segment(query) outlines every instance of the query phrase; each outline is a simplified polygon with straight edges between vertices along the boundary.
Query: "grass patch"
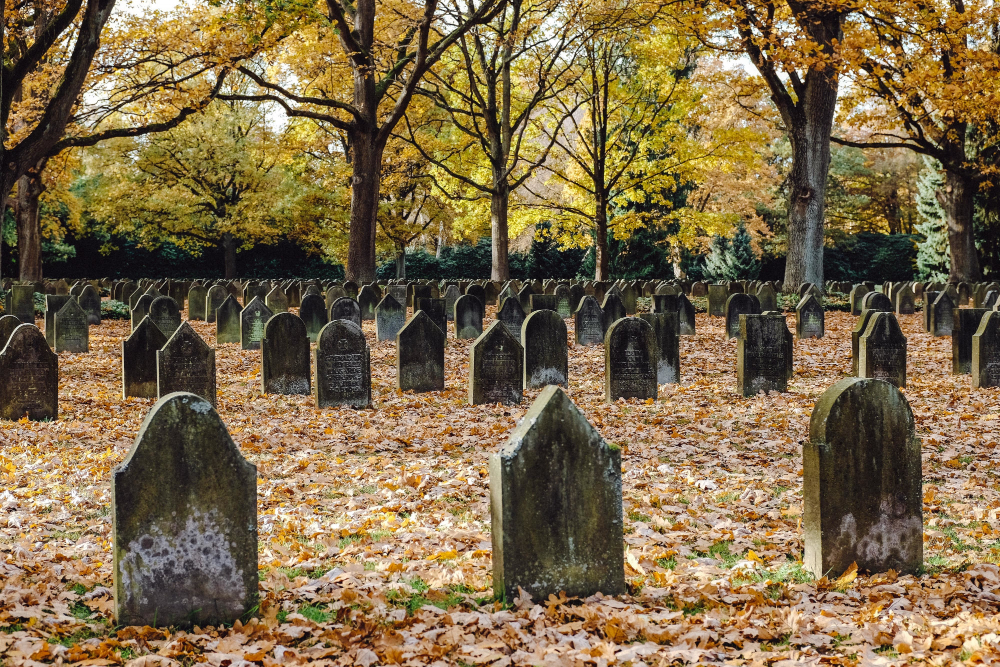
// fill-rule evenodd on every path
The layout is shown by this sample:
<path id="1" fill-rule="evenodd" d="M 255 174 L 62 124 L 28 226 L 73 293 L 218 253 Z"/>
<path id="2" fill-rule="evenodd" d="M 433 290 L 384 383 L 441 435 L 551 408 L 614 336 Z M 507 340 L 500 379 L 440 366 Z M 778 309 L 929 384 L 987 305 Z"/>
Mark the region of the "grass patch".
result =
<path id="1" fill-rule="evenodd" d="M 64 637 L 49 637 L 48 642 L 52 644 L 59 644 L 67 648 L 69 648 L 80 642 L 100 636 L 89 627 L 85 627 L 78 630 L 71 634 Z"/>
<path id="2" fill-rule="evenodd" d="M 651 521 L 651 517 L 647 515 L 636 512 L 630 512 L 628 516 L 631 521 L 635 521 L 647 523 Z"/>
<path id="3" fill-rule="evenodd" d="M 363 536 L 359 534 L 354 534 L 346 536 L 340 539 L 338 543 L 339 548 L 342 549 L 352 543 L 360 542 L 362 540 Z"/>
<path id="4" fill-rule="evenodd" d="M 464 584 L 457 584 L 449 586 L 445 594 L 432 593 L 426 583 L 418 577 L 405 582 L 414 593 L 408 595 L 405 590 L 396 589 L 389 591 L 386 597 L 391 604 L 406 609 L 408 616 L 411 616 L 422 607 L 426 605 L 435 606 L 446 611 L 452 608 L 457 607 L 467 602 L 466 596 L 475 593 L 474 589 Z M 493 596 L 475 599 L 475 604 L 480 605 L 494 601 Z"/>
<path id="5" fill-rule="evenodd" d="M 722 494 L 716 498 L 716 502 L 720 504 L 725 504 L 729 503 L 734 502 L 739 499 L 739 493 L 733 492 L 728 492 L 723 494 Z"/>
<path id="6" fill-rule="evenodd" d="M 363 485 L 357 489 L 356 495 L 362 495 L 373 494 L 377 492 L 377 487 L 373 485 Z"/>
<path id="7" fill-rule="evenodd" d="M 315 606 L 311 605 L 303 607 L 298 610 L 298 613 L 310 620 L 318 624 L 328 622 L 331 618 L 331 614 L 323 610 L 322 606 Z"/>
<path id="8" fill-rule="evenodd" d="M 83 620 L 89 620 L 95 613 L 86 605 L 78 601 L 71 604 L 69 608 L 72 615 L 76 618 Z"/>
<path id="9" fill-rule="evenodd" d="M 742 573 L 733 579 L 733 585 L 738 586 L 765 582 L 769 580 L 777 584 L 800 584 L 814 581 L 815 577 L 811 573 L 804 569 L 802 563 L 786 563 L 772 571 L 759 569 Z"/>
<path id="10" fill-rule="evenodd" d="M 291 580 L 304 576 L 310 579 L 320 578 L 332 569 L 328 567 L 322 567 L 310 569 L 296 567 L 296 568 L 281 567 L 277 570 L 285 575 Z"/>
<path id="11" fill-rule="evenodd" d="M 655 561 L 657 565 L 664 568 L 668 570 L 672 570 L 676 569 L 677 565 L 677 561 L 675 556 L 671 556 L 667 558 L 660 558 Z"/>

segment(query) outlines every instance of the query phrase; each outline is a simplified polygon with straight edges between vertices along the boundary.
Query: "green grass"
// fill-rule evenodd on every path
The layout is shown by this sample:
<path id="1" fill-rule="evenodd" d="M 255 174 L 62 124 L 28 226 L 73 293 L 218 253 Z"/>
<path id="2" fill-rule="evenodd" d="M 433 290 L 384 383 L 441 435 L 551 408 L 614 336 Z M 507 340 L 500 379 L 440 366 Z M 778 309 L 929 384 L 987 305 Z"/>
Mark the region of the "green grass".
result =
<path id="1" fill-rule="evenodd" d="M 72 615 L 76 618 L 83 620 L 89 620 L 95 613 L 86 605 L 78 601 L 72 603 L 69 608 Z"/>
<path id="2" fill-rule="evenodd" d="M 347 536 L 340 539 L 338 545 L 341 550 L 353 542 L 360 542 L 364 537 L 360 534 L 353 534 Z"/>
<path id="3" fill-rule="evenodd" d="M 952 547 L 955 551 L 962 552 L 968 551 L 970 550 L 979 551 L 980 547 L 973 545 L 967 544 L 959 537 L 954 528 L 950 526 L 942 529 L 943 534 L 947 536 L 952 542 Z"/>
<path id="4" fill-rule="evenodd" d="M 677 561 L 675 556 L 669 556 L 671 557 L 657 559 L 656 562 L 657 565 L 664 568 L 668 570 L 672 570 L 676 569 L 677 565 Z"/>
<path id="5" fill-rule="evenodd" d="M 77 583 L 70 586 L 69 590 L 73 591 L 76 594 L 81 596 L 87 593 L 88 589 L 83 585 L 79 583 Z"/>
<path id="6" fill-rule="evenodd" d="M 324 623 L 330 620 L 331 614 L 323 610 L 322 606 L 315 606 L 311 605 L 303 607 L 298 610 L 298 613 L 310 620 L 318 624 Z"/>
<path id="7" fill-rule="evenodd" d="M 725 504 L 729 503 L 734 502 L 739 499 L 739 493 L 733 492 L 728 492 L 723 494 L 722 494 L 716 498 L 716 502 L 720 504 Z"/>
<path id="8" fill-rule="evenodd" d="M 392 535 L 392 532 L 387 530 L 377 530 L 370 532 L 369 536 L 372 542 L 378 542 Z"/>
<path id="9" fill-rule="evenodd" d="M 321 567 L 312 569 L 280 567 L 278 571 L 286 575 L 291 580 L 304 576 L 310 579 L 320 578 L 332 569 L 328 567 Z"/>
<path id="10" fill-rule="evenodd" d="M 948 559 L 940 555 L 932 555 L 924 560 L 922 571 L 922 573 L 933 575 L 939 574 L 948 567 L 949 563 Z"/>
<path id="11" fill-rule="evenodd" d="M 635 521 L 647 523 L 651 521 L 651 517 L 647 515 L 636 512 L 630 512 L 628 516 L 631 521 Z"/>
<path id="12" fill-rule="evenodd" d="M 773 570 L 758 569 L 746 572 L 734 578 L 733 585 L 737 586 L 763 582 L 769 580 L 777 584 L 798 584 L 812 582 L 815 578 L 811 573 L 804 569 L 801 563 L 786 563 Z"/>
<path id="13" fill-rule="evenodd" d="M 377 487 L 373 485 L 363 485 L 357 489 L 357 495 L 373 494 L 377 492 Z"/>
<path id="14" fill-rule="evenodd" d="M 49 637 L 48 642 L 52 644 L 59 644 L 67 648 L 71 647 L 80 642 L 100 636 L 89 627 L 85 627 L 78 630 L 71 634 L 64 637 Z"/>
<path id="15" fill-rule="evenodd" d="M 446 611 L 467 602 L 466 596 L 475 593 L 474 589 L 464 584 L 456 584 L 449 586 L 447 595 L 439 599 L 433 599 L 427 595 L 429 588 L 426 583 L 418 577 L 406 582 L 414 593 L 408 595 L 405 590 L 396 589 L 389 591 L 386 597 L 390 603 L 405 609 L 409 617 L 425 605 L 435 606 Z M 474 599 L 477 605 L 491 602 L 495 599 L 491 596 Z"/>

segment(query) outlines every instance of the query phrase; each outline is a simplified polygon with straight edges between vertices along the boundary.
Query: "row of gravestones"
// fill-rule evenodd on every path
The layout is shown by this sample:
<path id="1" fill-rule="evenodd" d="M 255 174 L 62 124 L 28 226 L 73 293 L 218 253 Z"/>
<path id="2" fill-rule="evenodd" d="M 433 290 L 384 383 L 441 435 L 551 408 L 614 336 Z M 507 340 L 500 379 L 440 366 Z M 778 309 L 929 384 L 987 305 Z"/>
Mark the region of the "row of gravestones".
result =
<path id="1" fill-rule="evenodd" d="M 246 617 L 258 603 L 257 469 L 242 456 L 212 405 L 191 393 L 175 393 L 162 397 L 149 412 L 125 461 L 112 472 L 115 617 L 120 625 L 215 625 Z M 498 452 L 490 456 L 490 505 L 494 593 L 510 601 L 522 589 L 538 600 L 556 596 L 616 595 L 625 593 L 622 452 L 618 446 L 607 443 L 559 386 L 546 386 Z M 890 383 L 874 379 L 849 378 L 837 382 L 821 396 L 812 413 L 809 438 L 803 447 L 803 517 L 804 565 L 814 576 L 837 576 L 854 564 L 862 571 L 915 574 L 923 567 L 923 536 L 921 452 L 910 407 L 902 393 Z"/>

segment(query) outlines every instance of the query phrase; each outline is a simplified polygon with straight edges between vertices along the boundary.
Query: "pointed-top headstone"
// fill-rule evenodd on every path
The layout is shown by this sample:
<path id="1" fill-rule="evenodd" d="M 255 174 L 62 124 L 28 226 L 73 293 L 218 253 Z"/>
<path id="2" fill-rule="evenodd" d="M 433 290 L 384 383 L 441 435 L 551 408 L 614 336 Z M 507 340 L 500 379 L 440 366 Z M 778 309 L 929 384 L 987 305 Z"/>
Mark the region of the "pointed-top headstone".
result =
<path id="1" fill-rule="evenodd" d="M 58 419 L 58 356 L 53 353 L 40 330 L 34 324 L 22 324 L 15 328 L 0 355 L 0 419 L 17 421 L 26 415 L 30 420 Z"/>
<path id="2" fill-rule="evenodd" d="M 55 315 L 54 324 L 55 352 L 84 353 L 89 352 L 89 326 L 86 314 L 75 299 L 70 298 Z"/>
<path id="3" fill-rule="evenodd" d="M 906 386 L 906 361 L 907 341 L 901 330 L 894 314 L 879 312 L 872 315 L 865 333 L 861 337 L 859 343 L 859 377 L 885 380 L 900 388 Z"/>
<path id="4" fill-rule="evenodd" d="M 375 309 L 376 338 L 378 341 L 395 340 L 396 336 L 406 321 L 406 309 L 398 299 L 397 300 L 390 291 L 380 302 Z"/>
<path id="5" fill-rule="evenodd" d="M 398 333 L 396 347 L 396 365 L 397 387 L 399 391 L 413 391 L 418 392 L 439 391 L 444 389 L 444 363 L 445 333 L 423 310 L 418 310 Z"/>
<path id="6" fill-rule="evenodd" d="M 267 321 L 274 315 L 267 307 L 260 298 L 254 297 L 240 313 L 240 341 L 243 350 L 259 350 L 264 336 L 264 328 Z"/>
<path id="7" fill-rule="evenodd" d="M 500 308 L 497 314 L 497 319 L 504 323 L 510 333 L 516 337 L 520 337 L 520 332 L 525 316 L 525 312 L 517 298 L 509 297 L 502 299 Z"/>
<path id="8" fill-rule="evenodd" d="M 241 343 L 241 318 L 240 316 L 242 309 L 238 301 L 231 293 L 216 310 L 216 322 L 217 326 L 216 339 L 216 344 L 237 343 Z"/>
<path id="9" fill-rule="evenodd" d="M 823 307 L 814 294 L 808 293 L 799 302 L 796 308 L 796 334 L 799 339 L 812 338 L 823 338 L 825 331 L 825 315 Z"/>
<path id="10" fill-rule="evenodd" d="M 517 339 L 510 334 L 503 322 L 495 321 L 475 340 L 470 349 L 469 384 L 469 402 L 473 405 L 488 403 L 520 404 L 523 394 L 523 370 L 524 366 L 523 349 Z"/>
<path id="11" fill-rule="evenodd" d="M 123 397 L 156 398 L 158 394 L 157 389 L 157 362 L 156 353 L 167 343 L 167 338 L 159 328 L 146 316 L 126 339 L 122 340 Z"/>
<path id="12" fill-rule="evenodd" d="M 161 398 L 171 393 L 178 391 L 193 393 L 206 399 L 214 405 L 216 404 L 216 380 L 215 351 L 194 331 L 189 322 L 183 322 L 156 354 L 157 366 L 157 396 Z"/>
<path id="13" fill-rule="evenodd" d="M 522 325 L 521 342 L 524 352 L 524 387 L 533 389 L 552 384 L 568 387 L 568 336 L 566 324 L 559 313 L 549 310 L 537 310 L 528 316 Z"/>
<path id="14" fill-rule="evenodd" d="M 268 292 L 265 298 L 265 305 L 275 314 L 287 312 L 289 305 L 289 300 L 282 287 L 276 286 Z"/>

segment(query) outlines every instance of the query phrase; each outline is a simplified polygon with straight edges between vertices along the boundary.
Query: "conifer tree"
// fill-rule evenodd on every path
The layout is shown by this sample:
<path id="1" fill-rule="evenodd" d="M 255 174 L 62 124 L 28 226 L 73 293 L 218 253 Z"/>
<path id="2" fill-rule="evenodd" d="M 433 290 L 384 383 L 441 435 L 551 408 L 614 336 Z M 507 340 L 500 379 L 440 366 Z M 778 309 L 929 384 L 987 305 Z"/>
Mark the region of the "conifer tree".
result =
<path id="1" fill-rule="evenodd" d="M 917 211 L 919 222 L 915 225 L 916 230 L 926 238 L 918 245 L 917 262 L 917 278 L 926 281 L 942 281 L 947 280 L 950 268 L 949 239 L 945 212 L 940 204 L 937 193 L 944 185 L 939 163 L 932 158 L 924 156 L 925 165 L 919 174 L 917 185 Z"/>

